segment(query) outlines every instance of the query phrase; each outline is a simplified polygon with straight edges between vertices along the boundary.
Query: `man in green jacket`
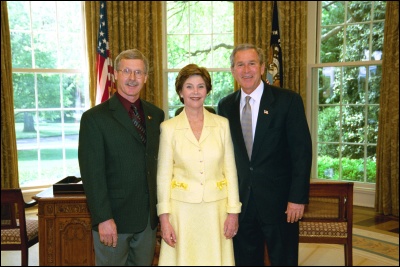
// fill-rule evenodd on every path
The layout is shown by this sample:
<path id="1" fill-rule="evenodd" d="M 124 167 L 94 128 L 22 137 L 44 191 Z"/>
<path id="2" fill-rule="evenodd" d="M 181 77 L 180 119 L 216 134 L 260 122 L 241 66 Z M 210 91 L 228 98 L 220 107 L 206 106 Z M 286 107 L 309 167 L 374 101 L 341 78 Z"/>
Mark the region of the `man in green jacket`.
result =
<path id="1" fill-rule="evenodd" d="M 83 184 L 91 216 L 96 265 L 116 266 L 121 265 L 151 265 L 155 249 L 158 220 L 156 213 L 156 183 L 157 163 L 160 131 L 159 127 L 165 116 L 163 110 L 144 100 L 140 99 L 140 92 L 147 80 L 149 67 L 146 57 L 139 51 L 134 49 L 121 52 L 115 60 L 115 77 L 117 81 L 117 92 L 108 100 L 94 107 L 83 113 L 80 125 L 78 157 Z"/>

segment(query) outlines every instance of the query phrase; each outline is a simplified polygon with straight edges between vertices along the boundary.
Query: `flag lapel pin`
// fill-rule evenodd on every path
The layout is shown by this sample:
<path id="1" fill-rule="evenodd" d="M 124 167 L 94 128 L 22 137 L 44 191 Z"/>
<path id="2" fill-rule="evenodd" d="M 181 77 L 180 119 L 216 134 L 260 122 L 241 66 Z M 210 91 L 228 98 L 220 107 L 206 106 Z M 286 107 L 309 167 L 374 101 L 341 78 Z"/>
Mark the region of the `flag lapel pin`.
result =
<path id="1" fill-rule="evenodd" d="M 269 114 L 268 110 L 264 110 L 264 114 L 268 115 Z"/>
<path id="2" fill-rule="evenodd" d="M 148 118 L 150 121 L 152 118 L 152 116 L 149 115 Z"/>

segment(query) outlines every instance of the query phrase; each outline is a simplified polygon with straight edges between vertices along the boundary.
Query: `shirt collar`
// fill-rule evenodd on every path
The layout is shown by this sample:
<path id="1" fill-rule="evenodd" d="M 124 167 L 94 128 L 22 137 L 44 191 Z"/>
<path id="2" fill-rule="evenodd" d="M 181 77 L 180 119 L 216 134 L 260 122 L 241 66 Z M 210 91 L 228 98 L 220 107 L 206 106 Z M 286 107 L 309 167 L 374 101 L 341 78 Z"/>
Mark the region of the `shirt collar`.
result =
<path id="1" fill-rule="evenodd" d="M 262 81 L 260 81 L 260 83 L 257 87 L 249 96 L 252 98 L 251 101 L 256 101 L 260 103 L 264 88 L 264 85 Z M 245 103 L 245 97 L 249 95 L 242 90 L 244 89 L 241 89 L 241 103 Z"/>

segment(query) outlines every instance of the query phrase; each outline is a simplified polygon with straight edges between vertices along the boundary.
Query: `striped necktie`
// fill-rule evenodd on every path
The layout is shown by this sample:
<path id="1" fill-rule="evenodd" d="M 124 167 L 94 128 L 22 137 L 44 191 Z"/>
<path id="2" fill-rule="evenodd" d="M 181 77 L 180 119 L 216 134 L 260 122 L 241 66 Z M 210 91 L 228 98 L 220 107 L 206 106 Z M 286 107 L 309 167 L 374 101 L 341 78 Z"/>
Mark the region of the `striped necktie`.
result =
<path id="1" fill-rule="evenodd" d="M 243 107 L 241 123 L 243 135 L 249 159 L 251 159 L 252 149 L 253 143 L 252 122 L 252 116 L 251 107 L 249 102 L 251 98 L 250 96 L 246 96 L 246 102 L 244 107 Z"/>
<path id="2" fill-rule="evenodd" d="M 138 132 L 140 136 L 140 138 L 143 144 L 146 144 L 146 131 L 143 123 L 137 108 L 134 104 L 131 104 L 132 114 L 132 121 Z"/>

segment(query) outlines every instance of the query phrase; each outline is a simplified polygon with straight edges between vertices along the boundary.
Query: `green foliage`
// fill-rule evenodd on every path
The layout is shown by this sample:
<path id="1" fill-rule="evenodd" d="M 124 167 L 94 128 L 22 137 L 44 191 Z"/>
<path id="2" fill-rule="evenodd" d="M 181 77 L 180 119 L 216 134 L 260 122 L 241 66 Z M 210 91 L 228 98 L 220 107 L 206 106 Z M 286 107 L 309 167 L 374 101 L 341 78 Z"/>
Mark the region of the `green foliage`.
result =
<path id="1" fill-rule="evenodd" d="M 344 157 L 340 158 L 334 158 L 327 156 L 319 156 L 318 159 L 318 178 L 322 179 L 331 180 L 344 180 L 349 181 L 364 182 L 364 159 L 351 159 Z M 367 159 L 366 163 L 367 177 L 367 183 L 376 183 L 376 161 L 373 159 Z"/>

